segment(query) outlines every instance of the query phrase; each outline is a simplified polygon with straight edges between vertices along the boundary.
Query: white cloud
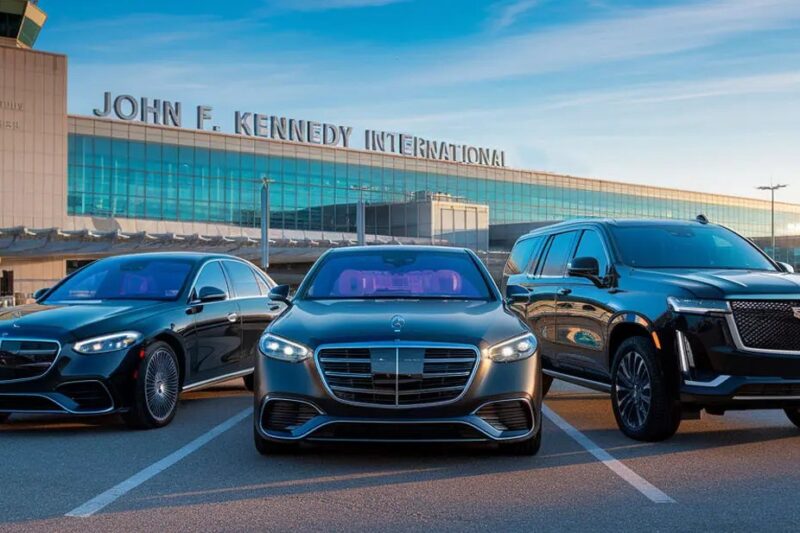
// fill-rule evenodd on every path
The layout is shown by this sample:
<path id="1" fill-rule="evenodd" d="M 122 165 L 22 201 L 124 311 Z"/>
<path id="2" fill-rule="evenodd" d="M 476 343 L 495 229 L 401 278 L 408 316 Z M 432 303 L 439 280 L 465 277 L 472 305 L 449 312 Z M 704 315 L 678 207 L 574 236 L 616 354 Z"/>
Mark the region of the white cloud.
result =
<path id="1" fill-rule="evenodd" d="M 280 4 L 279 8 L 285 10 L 308 11 L 323 11 L 339 9 L 368 8 L 366 7 L 380 7 L 405 2 L 409 0 L 293 0 L 293 1 Z"/>
<path id="2" fill-rule="evenodd" d="M 662 8 L 627 10 L 606 18 L 544 30 L 540 28 L 523 34 L 468 46 L 463 44 L 440 55 L 436 65 L 430 67 L 429 71 L 415 77 L 422 82 L 441 84 L 493 80 L 575 69 L 586 66 L 694 50 L 721 42 L 733 36 L 772 29 L 789 28 L 800 19 L 800 3 L 796 0 L 715 0 L 709 2 Z"/>
<path id="3" fill-rule="evenodd" d="M 515 0 L 514 2 L 493 5 L 490 9 L 496 12 L 490 22 L 489 27 L 494 31 L 499 31 L 513 25 L 520 16 L 528 12 L 539 4 L 540 0 Z"/>
<path id="4" fill-rule="evenodd" d="M 539 0 L 515 0 L 515 1 L 492 6 L 492 10 L 496 12 L 489 22 L 489 28 L 494 31 L 500 31 L 514 25 L 518 18 L 540 4 Z"/>

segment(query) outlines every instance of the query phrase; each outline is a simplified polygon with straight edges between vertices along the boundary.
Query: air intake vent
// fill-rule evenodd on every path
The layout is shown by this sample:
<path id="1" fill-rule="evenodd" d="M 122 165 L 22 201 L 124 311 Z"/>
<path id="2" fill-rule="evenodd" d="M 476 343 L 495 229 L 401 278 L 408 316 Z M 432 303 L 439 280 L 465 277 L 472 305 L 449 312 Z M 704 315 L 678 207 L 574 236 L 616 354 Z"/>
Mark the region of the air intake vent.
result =
<path id="1" fill-rule="evenodd" d="M 533 422 L 530 409 L 526 401 L 519 400 L 490 403 L 482 407 L 476 414 L 497 430 L 502 431 L 529 431 L 533 426 Z"/>
<path id="2" fill-rule="evenodd" d="M 274 432 L 284 432 L 288 433 L 306 423 L 320 414 L 312 405 L 302 402 L 287 400 L 274 400 L 267 403 L 263 411 L 261 423 L 264 430 Z"/>
<path id="3" fill-rule="evenodd" d="M 113 401 L 105 387 L 99 382 L 91 381 L 81 382 L 68 383 L 58 386 L 57 391 L 73 400 L 79 406 L 76 410 L 93 412 L 109 410 L 113 409 Z"/>

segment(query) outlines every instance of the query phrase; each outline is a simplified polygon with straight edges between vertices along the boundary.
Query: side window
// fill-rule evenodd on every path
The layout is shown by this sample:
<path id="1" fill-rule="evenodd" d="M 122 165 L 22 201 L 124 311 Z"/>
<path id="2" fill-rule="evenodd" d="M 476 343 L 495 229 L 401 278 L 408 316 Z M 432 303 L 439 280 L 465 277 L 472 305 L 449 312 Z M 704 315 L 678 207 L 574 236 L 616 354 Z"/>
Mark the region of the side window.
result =
<path id="1" fill-rule="evenodd" d="M 534 238 L 530 238 L 517 242 L 512 251 L 508 259 L 504 269 L 504 275 L 509 276 L 525 272 L 528 265 L 533 255 L 538 253 L 540 245 L 544 238 L 540 236 Z"/>
<path id="2" fill-rule="evenodd" d="M 257 297 L 262 295 L 262 292 L 252 268 L 242 262 L 234 261 L 225 261 L 225 267 L 228 272 L 232 284 L 234 292 L 237 297 Z"/>
<path id="3" fill-rule="evenodd" d="M 576 232 L 572 231 L 555 235 L 551 240 L 547 255 L 540 273 L 541 277 L 563 277 L 567 261 L 572 250 L 572 246 Z"/>
<path id="4" fill-rule="evenodd" d="M 208 263 L 203 267 L 201 272 L 196 281 L 194 291 L 194 296 L 196 297 L 204 287 L 214 287 L 221 290 L 230 296 L 230 292 L 220 263 L 219 261 L 213 261 Z"/>
<path id="5" fill-rule="evenodd" d="M 268 295 L 270 291 L 275 285 L 272 280 L 267 278 L 258 271 L 256 269 L 255 273 L 257 281 L 261 290 L 262 295 Z"/>
<path id="6" fill-rule="evenodd" d="M 609 264 L 602 239 L 596 231 L 590 230 L 585 230 L 582 235 L 576 251 L 573 257 L 592 257 L 598 260 L 600 276 L 606 275 Z"/>

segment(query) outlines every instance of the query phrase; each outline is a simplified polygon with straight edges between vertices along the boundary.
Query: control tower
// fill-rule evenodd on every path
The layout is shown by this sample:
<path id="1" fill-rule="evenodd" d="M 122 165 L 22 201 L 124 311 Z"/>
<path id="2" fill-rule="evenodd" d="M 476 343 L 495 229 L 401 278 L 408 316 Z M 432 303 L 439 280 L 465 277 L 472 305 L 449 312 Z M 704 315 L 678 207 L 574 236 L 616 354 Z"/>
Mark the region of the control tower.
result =
<path id="1" fill-rule="evenodd" d="M 46 21 L 47 15 L 38 6 L 38 0 L 0 0 L 0 46 L 9 46 L 28 49 L 32 49 Z"/>

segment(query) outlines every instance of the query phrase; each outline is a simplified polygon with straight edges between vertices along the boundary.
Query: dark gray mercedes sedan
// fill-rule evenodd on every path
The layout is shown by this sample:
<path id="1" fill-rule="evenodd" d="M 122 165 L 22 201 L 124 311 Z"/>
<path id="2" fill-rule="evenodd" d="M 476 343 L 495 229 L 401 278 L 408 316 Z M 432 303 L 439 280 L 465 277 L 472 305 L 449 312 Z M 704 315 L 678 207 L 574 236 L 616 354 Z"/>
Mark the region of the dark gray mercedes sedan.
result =
<path id="1" fill-rule="evenodd" d="M 273 288 L 270 297 L 289 306 L 265 331 L 259 342 L 261 356 L 256 365 L 256 383 L 254 433 L 256 449 L 263 454 L 289 451 L 301 442 L 496 442 L 501 450 L 515 454 L 536 454 L 541 443 L 541 370 L 536 338 L 507 304 L 517 296 L 512 285 L 505 300 L 478 257 L 469 250 L 437 247 L 373 246 L 331 250 L 316 262 L 291 300 L 287 285 Z"/>

